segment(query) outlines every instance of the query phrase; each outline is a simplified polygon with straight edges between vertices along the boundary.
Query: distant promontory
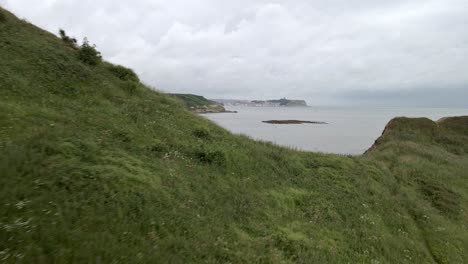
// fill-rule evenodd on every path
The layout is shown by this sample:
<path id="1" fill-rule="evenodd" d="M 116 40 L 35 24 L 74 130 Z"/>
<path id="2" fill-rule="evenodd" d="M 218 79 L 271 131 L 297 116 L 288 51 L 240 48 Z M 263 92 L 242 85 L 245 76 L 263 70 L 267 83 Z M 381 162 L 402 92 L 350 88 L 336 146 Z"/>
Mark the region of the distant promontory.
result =
<path id="1" fill-rule="evenodd" d="M 240 106 L 263 107 L 306 107 L 308 106 L 305 100 L 297 100 L 282 98 L 283 99 L 263 100 L 246 100 L 224 99 L 211 99 L 214 101 L 224 105 L 225 106 Z"/>
<path id="2" fill-rule="evenodd" d="M 178 99 L 191 111 L 195 113 L 201 114 L 208 113 L 236 113 L 236 111 L 229 111 L 224 108 L 222 104 L 211 100 L 209 100 L 202 96 L 191 94 L 168 94 Z"/>

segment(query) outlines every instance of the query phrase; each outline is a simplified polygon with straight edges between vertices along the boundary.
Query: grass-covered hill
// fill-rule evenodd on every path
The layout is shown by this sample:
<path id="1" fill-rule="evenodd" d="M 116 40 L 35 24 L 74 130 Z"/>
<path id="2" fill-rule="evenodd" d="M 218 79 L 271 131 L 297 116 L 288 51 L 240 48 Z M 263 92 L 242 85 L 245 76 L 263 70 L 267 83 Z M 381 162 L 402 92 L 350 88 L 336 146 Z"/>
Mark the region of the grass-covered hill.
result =
<path id="1" fill-rule="evenodd" d="M 187 110 L 183 104 L 171 97 L 149 89 L 134 79 L 122 79 L 114 65 L 103 62 L 93 66 L 83 63 L 77 50 L 53 35 L 21 20 L 0 8 L 0 262 L 5 263 L 468 263 L 468 117 L 449 118 L 436 123 L 426 119 L 397 118 L 388 125 L 383 135 L 369 152 L 362 156 L 346 156 L 301 152 L 234 135 Z"/>
<path id="2" fill-rule="evenodd" d="M 189 110 L 193 112 L 204 113 L 208 113 L 212 112 L 213 113 L 226 112 L 225 108 L 220 104 L 211 100 L 209 100 L 202 96 L 190 94 L 169 94 L 172 96 L 182 101 L 183 104 L 187 106 Z"/>

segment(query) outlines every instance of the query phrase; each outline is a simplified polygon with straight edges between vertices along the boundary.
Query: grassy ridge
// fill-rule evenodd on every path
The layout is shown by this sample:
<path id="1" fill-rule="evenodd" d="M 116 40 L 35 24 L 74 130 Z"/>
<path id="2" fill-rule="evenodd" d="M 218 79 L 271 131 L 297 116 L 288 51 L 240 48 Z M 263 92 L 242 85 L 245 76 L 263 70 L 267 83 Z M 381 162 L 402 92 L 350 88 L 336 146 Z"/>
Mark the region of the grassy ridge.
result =
<path id="1" fill-rule="evenodd" d="M 182 101 L 182 103 L 186 105 L 191 111 L 200 112 L 222 112 L 226 111 L 224 107 L 220 104 L 211 100 L 209 100 L 202 96 L 190 94 L 169 94 Z"/>
<path id="2" fill-rule="evenodd" d="M 151 90 L 142 85 L 117 78 L 105 63 L 92 67 L 79 62 L 76 52 L 53 35 L 20 20 L 0 9 L 0 56 L 0 260 L 9 263 L 323 263 L 468 263 L 468 233 L 466 223 L 468 208 L 468 191 L 467 118 L 449 119 L 437 123 L 424 119 L 394 119 L 372 150 L 358 157 L 301 152 L 231 134 L 210 122 L 187 111 L 184 105 L 171 97 Z"/>

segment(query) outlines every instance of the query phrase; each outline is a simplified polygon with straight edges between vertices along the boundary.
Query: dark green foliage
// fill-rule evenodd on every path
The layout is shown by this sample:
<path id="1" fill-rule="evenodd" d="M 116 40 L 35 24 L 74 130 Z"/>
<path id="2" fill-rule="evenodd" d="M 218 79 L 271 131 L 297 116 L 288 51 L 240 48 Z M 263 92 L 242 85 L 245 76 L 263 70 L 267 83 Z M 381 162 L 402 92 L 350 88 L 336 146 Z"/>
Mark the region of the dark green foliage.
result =
<path id="1" fill-rule="evenodd" d="M 0 27 L 0 262 L 9 263 L 468 263 L 468 233 L 465 226 L 468 215 L 468 153 L 452 152 L 454 148 L 467 149 L 466 117 L 437 123 L 424 119 L 395 119 L 373 150 L 362 156 L 345 156 L 300 152 L 231 134 L 205 119 L 190 112 L 172 97 L 159 93 L 133 81 L 122 81 L 111 74 L 105 63 L 90 66 L 77 59 L 77 51 L 70 49 L 56 36 L 9 16 Z M 135 92 L 129 92 L 128 83 L 134 83 Z"/>
<path id="2" fill-rule="evenodd" d="M 443 214 L 454 218 L 458 217 L 461 209 L 460 202 L 461 196 L 455 192 L 446 187 L 442 184 L 438 182 L 432 182 L 428 180 L 420 180 L 419 182 L 422 194 L 432 203 L 434 207 L 440 210 Z"/>
<path id="3" fill-rule="evenodd" d="M 206 140 L 211 138 L 210 132 L 207 129 L 203 128 L 198 128 L 193 131 L 193 135 L 198 138 Z"/>
<path id="4" fill-rule="evenodd" d="M 224 165 L 226 161 L 226 157 L 224 153 L 222 151 L 218 150 L 200 150 L 195 153 L 196 158 L 201 162 L 205 163 L 210 164 Z"/>
<path id="5" fill-rule="evenodd" d="M 171 95 L 182 100 L 186 106 L 191 107 L 199 107 L 216 103 L 212 101 L 207 99 L 202 96 L 195 95 L 191 94 L 169 94 Z"/>
<path id="6" fill-rule="evenodd" d="M 102 60 L 102 58 L 100 52 L 98 51 L 97 50 L 95 45 L 90 45 L 88 40 L 85 37 L 82 44 L 79 49 L 78 56 L 79 59 L 86 64 L 94 66 L 99 64 Z"/>
<path id="7" fill-rule="evenodd" d="M 224 107 L 218 103 L 211 100 L 206 99 L 205 97 L 191 94 L 169 94 L 172 96 L 180 100 L 189 109 L 193 111 L 208 112 L 221 112 L 225 111 Z"/>
<path id="8" fill-rule="evenodd" d="M 77 39 L 67 36 L 65 31 L 63 29 L 59 29 L 59 34 L 62 40 L 63 41 L 70 47 L 74 49 L 78 49 Z"/>
<path id="9" fill-rule="evenodd" d="M 115 75 L 118 78 L 124 81 L 130 81 L 139 82 L 139 78 L 138 77 L 132 69 L 127 68 L 120 65 L 116 65 L 110 64 L 108 66 L 109 71 Z"/>
<path id="10" fill-rule="evenodd" d="M 0 23 L 3 22 L 5 22 L 7 19 L 7 17 L 4 10 L 0 9 Z"/>

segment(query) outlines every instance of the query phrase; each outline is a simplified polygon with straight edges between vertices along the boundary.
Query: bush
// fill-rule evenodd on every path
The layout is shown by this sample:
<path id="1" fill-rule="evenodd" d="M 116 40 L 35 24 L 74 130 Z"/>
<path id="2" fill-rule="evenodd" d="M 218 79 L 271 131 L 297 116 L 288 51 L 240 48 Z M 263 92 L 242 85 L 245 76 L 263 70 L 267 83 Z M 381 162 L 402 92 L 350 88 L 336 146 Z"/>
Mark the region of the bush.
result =
<path id="1" fill-rule="evenodd" d="M 109 67 L 109 71 L 118 78 L 125 81 L 130 81 L 139 82 L 139 79 L 137 75 L 133 70 L 120 65 L 116 65 L 110 64 Z"/>
<path id="2" fill-rule="evenodd" d="M 78 55 L 78 58 L 85 63 L 91 65 L 95 65 L 99 64 L 102 60 L 102 58 L 100 52 L 98 51 L 97 50 L 95 45 L 90 45 L 87 39 L 85 38 L 84 37 L 83 43 L 80 47 Z"/>
<path id="3" fill-rule="evenodd" d="M 78 48 L 77 44 L 77 40 L 66 35 L 66 33 L 63 29 L 59 29 L 59 34 L 62 40 L 63 41 L 70 47 L 74 49 L 76 49 Z"/>
<path id="4" fill-rule="evenodd" d="M 193 131 L 193 135 L 198 138 L 203 139 L 210 139 L 211 137 L 210 132 L 204 128 L 197 128 Z"/>
<path id="5" fill-rule="evenodd" d="M 197 151 L 195 154 L 196 158 L 201 162 L 205 163 L 210 164 L 224 165 L 226 161 L 226 157 L 224 153 L 221 151 L 217 150 L 211 151 L 212 150 L 205 151 L 207 150 L 200 150 L 202 151 Z"/>

